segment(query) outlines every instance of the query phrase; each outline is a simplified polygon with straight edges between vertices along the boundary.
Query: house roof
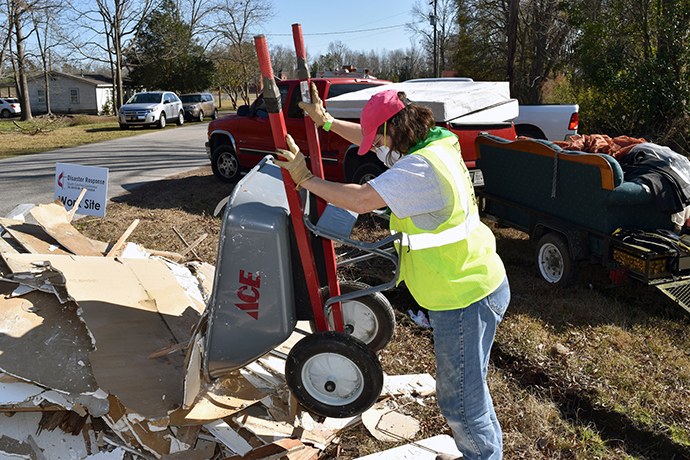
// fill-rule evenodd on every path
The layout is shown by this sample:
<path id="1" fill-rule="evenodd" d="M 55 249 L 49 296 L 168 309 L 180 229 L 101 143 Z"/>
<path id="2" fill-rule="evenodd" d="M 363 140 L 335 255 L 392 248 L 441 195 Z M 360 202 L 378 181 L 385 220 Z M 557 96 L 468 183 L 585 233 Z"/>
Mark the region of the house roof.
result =
<path id="1" fill-rule="evenodd" d="M 57 71 L 51 71 L 48 73 L 55 77 L 62 77 L 84 82 L 85 83 L 100 87 L 112 86 L 113 82 L 113 78 L 112 77 L 99 74 L 83 74 L 77 75 L 65 73 Z M 30 80 L 44 79 L 44 73 L 42 73 L 29 78 Z M 123 78 L 123 83 L 127 86 L 128 80 Z"/>

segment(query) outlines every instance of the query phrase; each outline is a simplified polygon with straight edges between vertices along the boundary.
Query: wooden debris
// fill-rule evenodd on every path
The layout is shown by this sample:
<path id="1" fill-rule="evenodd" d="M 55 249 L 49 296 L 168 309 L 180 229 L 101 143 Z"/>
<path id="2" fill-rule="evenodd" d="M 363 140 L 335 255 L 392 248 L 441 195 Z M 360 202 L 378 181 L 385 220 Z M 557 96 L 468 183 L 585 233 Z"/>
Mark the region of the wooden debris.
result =
<path id="1" fill-rule="evenodd" d="M 139 223 L 139 219 L 135 219 L 132 224 L 131 224 L 106 255 L 108 257 L 113 257 L 122 247 L 125 243 L 127 239 L 135 229 Z"/>
<path id="2" fill-rule="evenodd" d="M 86 188 L 82 188 L 82 189 L 71 210 L 69 211 L 68 216 L 68 222 L 71 222 L 76 212 L 77 211 L 81 201 L 83 198 L 87 190 Z"/>
<path id="3" fill-rule="evenodd" d="M 183 258 L 184 257 L 190 252 L 194 250 L 208 235 L 209 234 L 205 233 L 196 240 L 186 249 L 180 254 Z"/>

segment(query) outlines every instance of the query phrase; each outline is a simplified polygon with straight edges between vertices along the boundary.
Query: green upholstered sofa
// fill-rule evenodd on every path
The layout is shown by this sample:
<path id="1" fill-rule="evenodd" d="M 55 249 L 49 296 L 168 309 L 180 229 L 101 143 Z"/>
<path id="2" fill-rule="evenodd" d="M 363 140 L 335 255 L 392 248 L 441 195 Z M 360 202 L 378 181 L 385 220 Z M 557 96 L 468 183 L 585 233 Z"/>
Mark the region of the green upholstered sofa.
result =
<path id="1" fill-rule="evenodd" d="M 655 210 L 652 194 L 639 184 L 625 181 L 621 168 L 616 159 L 608 155 L 567 151 L 550 142 L 530 139 L 511 141 L 489 135 L 481 135 L 476 138 L 477 165 L 482 171 L 485 183 L 484 190 L 489 198 L 487 213 L 502 216 L 530 233 L 535 224 L 535 215 L 552 217 L 583 229 L 609 235 L 618 228 L 636 228 L 647 230 L 673 227 L 670 215 Z M 491 197 L 498 198 L 492 202 Z"/>

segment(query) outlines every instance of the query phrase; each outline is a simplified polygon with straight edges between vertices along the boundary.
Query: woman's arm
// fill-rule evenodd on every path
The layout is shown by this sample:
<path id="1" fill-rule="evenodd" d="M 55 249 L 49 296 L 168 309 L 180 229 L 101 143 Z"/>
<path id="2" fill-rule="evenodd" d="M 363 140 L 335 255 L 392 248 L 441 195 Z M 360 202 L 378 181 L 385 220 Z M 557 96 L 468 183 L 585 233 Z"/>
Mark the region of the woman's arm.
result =
<path id="1" fill-rule="evenodd" d="M 372 186 L 368 184 L 363 185 L 347 183 L 347 184 L 332 182 L 317 177 L 313 177 L 299 184 L 304 188 L 334 205 L 357 213 L 362 214 L 387 206 L 385 202 Z"/>

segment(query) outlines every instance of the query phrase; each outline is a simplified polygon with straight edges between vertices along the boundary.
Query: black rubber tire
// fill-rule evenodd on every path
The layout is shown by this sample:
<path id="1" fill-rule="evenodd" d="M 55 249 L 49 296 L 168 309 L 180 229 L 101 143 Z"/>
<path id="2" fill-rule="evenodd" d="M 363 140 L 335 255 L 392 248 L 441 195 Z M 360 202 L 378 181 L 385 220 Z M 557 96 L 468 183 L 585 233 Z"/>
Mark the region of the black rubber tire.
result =
<path id="1" fill-rule="evenodd" d="M 119 125 L 121 130 L 128 130 L 130 127 L 131 126 L 126 124 L 120 123 L 120 125 Z"/>
<path id="2" fill-rule="evenodd" d="M 343 333 L 329 331 L 315 333 L 300 340 L 292 349 L 287 358 L 285 374 L 288 386 L 299 402 L 308 409 L 322 416 L 342 418 L 360 414 L 373 405 L 380 395 L 383 384 L 383 370 L 375 353 L 360 341 Z"/>
<path id="3" fill-rule="evenodd" d="M 215 108 L 211 116 L 211 119 L 214 120 L 218 118 L 218 110 L 216 109 Z"/>
<path id="4" fill-rule="evenodd" d="M 565 236 L 557 232 L 549 232 L 542 236 L 537 245 L 535 255 L 537 267 L 542 277 L 548 282 L 552 284 L 558 284 L 564 287 L 571 285 L 575 280 L 577 276 L 577 265 L 570 254 L 568 242 Z"/>
<path id="5" fill-rule="evenodd" d="M 358 339 L 375 352 L 379 351 L 386 347 L 394 335 L 396 323 L 394 310 L 386 297 L 379 292 L 356 298 L 342 303 L 344 329 L 345 333 Z M 364 283 L 353 281 L 341 281 L 339 285 L 341 294 L 344 294 L 369 288 L 370 286 Z M 329 288 L 325 287 L 323 291 L 323 298 L 327 300 L 330 296 Z M 332 314 L 330 314 L 328 320 L 333 329 L 333 323 Z M 316 331 L 315 324 L 312 324 L 312 330 Z"/>
<path id="6" fill-rule="evenodd" d="M 363 164 L 357 168 L 353 175 L 351 182 L 362 185 L 377 176 L 384 172 L 384 167 L 385 166 L 369 162 Z"/>
<path id="7" fill-rule="evenodd" d="M 2 118 L 10 118 L 11 115 L 9 110 L 7 109 L 3 109 L 1 113 Z"/>
<path id="8" fill-rule="evenodd" d="M 226 144 L 222 144 L 213 151 L 211 163 L 213 173 L 218 180 L 227 183 L 234 183 L 239 181 L 242 168 L 235 152 L 233 148 Z"/>
<path id="9" fill-rule="evenodd" d="M 183 125 L 185 121 L 184 112 L 182 111 L 180 111 L 177 118 L 176 123 L 178 126 L 182 126 Z"/>
<path id="10" fill-rule="evenodd" d="M 158 129 L 164 129 L 166 125 L 166 116 L 164 112 L 162 113 L 161 113 L 160 117 L 156 125 Z"/>
<path id="11" fill-rule="evenodd" d="M 204 120 L 204 115 L 203 111 L 200 110 L 197 119 L 198 122 L 203 122 Z"/>
<path id="12" fill-rule="evenodd" d="M 529 138 L 545 140 L 547 139 L 543 132 L 538 128 L 533 126 L 527 125 L 515 125 L 516 135 L 518 136 L 531 137 Z"/>

